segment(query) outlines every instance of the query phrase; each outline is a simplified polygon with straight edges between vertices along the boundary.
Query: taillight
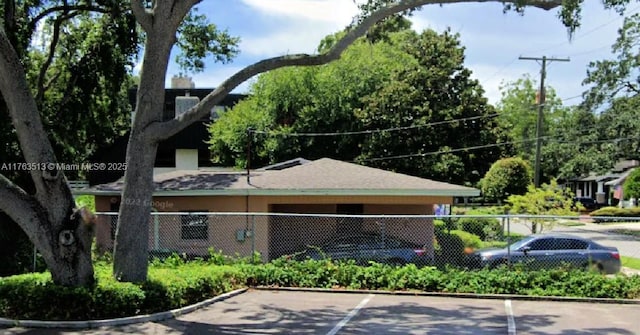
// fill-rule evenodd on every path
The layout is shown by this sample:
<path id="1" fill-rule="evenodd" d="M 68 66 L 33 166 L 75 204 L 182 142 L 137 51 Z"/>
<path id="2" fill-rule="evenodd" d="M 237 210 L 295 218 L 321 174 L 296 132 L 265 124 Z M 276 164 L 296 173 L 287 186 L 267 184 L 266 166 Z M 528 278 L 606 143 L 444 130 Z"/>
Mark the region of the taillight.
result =
<path id="1" fill-rule="evenodd" d="M 620 259 L 620 255 L 619 252 L 611 252 L 611 256 L 615 259 L 619 260 Z"/>
<path id="2" fill-rule="evenodd" d="M 426 249 L 414 249 L 415 254 L 418 256 L 422 256 L 426 253 Z"/>

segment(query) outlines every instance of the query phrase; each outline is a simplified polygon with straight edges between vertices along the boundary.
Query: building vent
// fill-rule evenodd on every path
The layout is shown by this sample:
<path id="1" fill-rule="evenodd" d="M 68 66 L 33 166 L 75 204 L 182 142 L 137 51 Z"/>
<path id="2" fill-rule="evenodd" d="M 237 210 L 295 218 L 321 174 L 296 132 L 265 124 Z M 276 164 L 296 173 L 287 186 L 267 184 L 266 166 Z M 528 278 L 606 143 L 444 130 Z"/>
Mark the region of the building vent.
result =
<path id="1" fill-rule="evenodd" d="M 175 115 L 176 117 L 184 113 L 194 106 L 199 103 L 200 99 L 198 97 L 194 96 L 190 96 L 189 97 L 188 92 L 186 96 L 177 96 L 175 100 Z"/>

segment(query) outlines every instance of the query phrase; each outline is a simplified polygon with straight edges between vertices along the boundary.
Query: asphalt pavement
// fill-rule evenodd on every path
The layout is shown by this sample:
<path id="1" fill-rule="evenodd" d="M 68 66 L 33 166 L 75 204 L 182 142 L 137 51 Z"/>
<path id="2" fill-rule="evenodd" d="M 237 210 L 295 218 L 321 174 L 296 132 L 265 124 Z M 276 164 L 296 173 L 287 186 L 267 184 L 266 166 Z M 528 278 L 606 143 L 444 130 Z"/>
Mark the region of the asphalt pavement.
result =
<path id="1" fill-rule="evenodd" d="M 200 334 L 319 334 L 325 335 L 348 334 L 392 334 L 485 335 L 501 334 L 514 335 L 605 335 L 609 334 L 640 335 L 640 304 L 608 304 L 568 302 L 528 301 L 497 299 L 478 299 L 370 293 L 348 293 L 250 290 L 244 293 L 175 319 L 116 327 L 76 331 L 71 330 L 14 328 L 0 329 L 6 335 L 137 334 L 147 335 Z"/>

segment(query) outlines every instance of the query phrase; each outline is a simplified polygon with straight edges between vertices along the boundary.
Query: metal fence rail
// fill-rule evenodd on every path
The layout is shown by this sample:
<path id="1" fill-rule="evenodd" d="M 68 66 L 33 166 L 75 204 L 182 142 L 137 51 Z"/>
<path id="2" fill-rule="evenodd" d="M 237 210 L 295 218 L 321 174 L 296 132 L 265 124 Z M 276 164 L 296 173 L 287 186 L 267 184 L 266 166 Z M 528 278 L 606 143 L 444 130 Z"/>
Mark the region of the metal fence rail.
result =
<path id="1" fill-rule="evenodd" d="M 258 252 L 263 262 L 285 256 L 297 259 L 328 257 L 337 260 L 351 260 L 365 265 L 372 261 L 393 264 L 415 263 L 419 265 L 456 266 L 469 268 L 490 267 L 520 263 L 527 267 L 538 268 L 565 266 L 592 268 L 607 272 L 615 272 L 620 263 L 620 255 L 640 259 L 640 238 L 633 236 L 633 231 L 640 231 L 640 223 L 623 226 L 583 224 L 584 217 L 535 216 L 521 215 L 331 215 L 257 213 L 157 212 L 150 215 L 148 248 L 151 256 L 162 257 L 175 253 L 190 257 L 209 257 L 211 250 L 232 257 L 250 257 Z M 98 213 L 96 236 L 98 249 L 104 252 L 112 251 L 118 213 Z M 607 218 L 608 221 L 619 219 L 625 222 L 640 221 L 640 218 Z M 487 248 L 494 248 L 493 252 L 483 251 Z M 541 236 L 531 234 L 542 231 Z"/>

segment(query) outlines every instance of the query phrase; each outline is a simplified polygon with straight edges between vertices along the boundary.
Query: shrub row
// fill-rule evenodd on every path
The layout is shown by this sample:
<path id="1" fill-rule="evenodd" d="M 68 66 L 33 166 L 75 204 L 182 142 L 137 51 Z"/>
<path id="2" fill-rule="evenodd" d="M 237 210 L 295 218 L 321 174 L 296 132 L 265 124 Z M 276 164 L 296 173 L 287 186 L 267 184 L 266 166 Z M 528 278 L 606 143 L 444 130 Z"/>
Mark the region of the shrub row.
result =
<path id="1" fill-rule="evenodd" d="M 307 287 L 388 290 L 413 290 L 429 292 L 442 292 L 488 294 L 514 294 L 544 296 L 564 296 L 602 298 L 622 298 L 633 299 L 640 298 L 640 276 L 618 276 L 611 278 L 598 274 L 574 270 L 570 271 L 565 269 L 534 271 L 510 270 L 503 268 L 491 270 L 467 271 L 450 268 L 442 270 L 431 267 L 419 268 L 412 264 L 397 268 L 381 264 L 373 264 L 367 267 L 358 266 L 352 263 L 333 263 L 327 260 L 298 262 L 283 260 L 279 260 L 262 266 L 246 266 L 243 271 L 247 277 L 248 284 L 281 287 Z"/>
<path id="2" fill-rule="evenodd" d="M 593 273 L 562 270 L 528 271 L 500 269 L 475 271 L 467 271 L 450 268 L 441 270 L 431 267 L 419 268 L 412 264 L 401 267 L 376 264 L 366 267 L 358 266 L 352 262 L 335 263 L 327 260 L 298 262 L 284 259 L 280 259 L 267 264 L 259 265 L 243 263 L 232 266 L 217 266 L 202 261 L 179 265 L 153 264 L 149 270 L 149 281 L 141 284 L 120 283 L 111 278 L 109 266 L 97 266 L 97 285 L 92 288 L 67 288 L 54 285 L 48 274 L 32 274 L 9 277 L 0 279 L 0 315 L 8 318 L 50 320 L 84 320 L 130 316 L 168 310 L 201 301 L 238 287 L 253 286 L 263 286 L 400 290 L 487 294 L 508 294 L 640 299 L 640 276 L 618 276 L 611 278 Z"/>
<path id="3" fill-rule="evenodd" d="M 623 218 L 631 217 L 636 218 L 640 218 L 640 207 L 629 208 L 609 207 L 603 207 L 590 213 L 590 216 L 594 217 L 594 222 L 606 222 L 625 221 L 629 221 Z"/>
<path id="4" fill-rule="evenodd" d="M 85 320 L 122 317 L 168 310 L 180 307 L 203 300 L 245 285 L 244 275 L 237 268 L 226 266 L 213 266 L 195 262 L 176 267 L 152 266 L 149 270 L 149 280 L 141 284 L 123 283 L 115 281 L 110 274 L 110 266 L 96 266 L 97 284 L 90 288 L 71 288 L 54 285 L 48 273 L 38 273 L 0 278 L 0 315 L 7 318 L 50 320 Z"/>

